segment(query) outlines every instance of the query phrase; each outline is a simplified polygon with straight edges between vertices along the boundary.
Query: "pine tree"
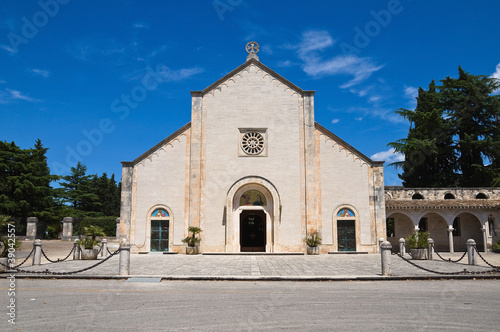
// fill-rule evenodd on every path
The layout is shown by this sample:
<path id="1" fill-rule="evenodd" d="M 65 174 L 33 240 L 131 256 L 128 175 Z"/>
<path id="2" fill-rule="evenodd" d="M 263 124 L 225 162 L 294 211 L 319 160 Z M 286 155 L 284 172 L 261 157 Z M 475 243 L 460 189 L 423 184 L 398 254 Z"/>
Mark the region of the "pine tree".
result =
<path id="1" fill-rule="evenodd" d="M 498 140 L 495 144 L 498 117 L 500 116 L 500 105 L 499 96 L 490 95 L 500 86 L 496 79 L 481 75 L 477 76 L 468 74 L 459 66 L 459 77 L 456 79 L 448 77 L 442 80 L 441 92 L 443 109 L 454 125 L 454 134 L 458 136 L 457 146 L 458 160 L 459 167 L 462 173 L 460 186 L 490 186 L 493 180 L 493 169 L 485 167 L 485 161 L 489 163 L 496 163 L 498 157 L 492 147 L 498 144 Z"/>
<path id="2" fill-rule="evenodd" d="M 94 211 L 93 210 L 97 204 L 98 206 L 99 197 L 95 192 L 95 176 L 85 174 L 88 168 L 79 161 L 76 166 L 71 168 L 71 174 L 63 177 L 66 182 L 60 182 L 61 186 L 65 189 L 64 196 L 65 201 L 69 203 L 76 210 L 84 212 Z"/>
<path id="3" fill-rule="evenodd" d="M 500 82 L 496 79 L 482 75 L 477 76 L 466 73 L 460 66 L 458 79 L 447 77 L 440 81 L 442 85 L 438 86 L 432 81 L 427 92 L 420 88 L 415 110 L 400 109 L 397 113 L 409 120 L 411 125 L 407 138 L 389 144 L 395 151 L 405 154 L 405 162 L 393 163 L 404 171 L 400 176 L 405 187 L 440 187 L 453 186 L 476 187 L 500 185 L 500 96 L 492 94 L 500 87 Z"/>
<path id="4" fill-rule="evenodd" d="M 402 168 L 403 172 L 400 177 L 403 181 L 403 185 L 407 187 L 449 186 L 454 184 L 454 155 L 450 124 L 443 116 L 439 101 L 439 95 L 433 80 L 426 91 L 420 88 L 418 94 L 416 110 L 400 109 L 395 112 L 410 121 L 411 125 L 407 138 L 389 144 L 395 151 L 405 155 L 405 161 L 393 163 L 393 165 Z"/>
<path id="5" fill-rule="evenodd" d="M 25 218 L 31 216 L 44 217 L 53 205 L 53 189 L 51 186 L 52 181 L 57 181 L 60 177 L 56 175 L 51 175 L 47 162 L 46 153 L 48 149 L 44 148 L 39 138 L 32 149 L 22 149 L 13 143 L 0 142 L 0 213 L 8 214 L 17 217 Z"/>

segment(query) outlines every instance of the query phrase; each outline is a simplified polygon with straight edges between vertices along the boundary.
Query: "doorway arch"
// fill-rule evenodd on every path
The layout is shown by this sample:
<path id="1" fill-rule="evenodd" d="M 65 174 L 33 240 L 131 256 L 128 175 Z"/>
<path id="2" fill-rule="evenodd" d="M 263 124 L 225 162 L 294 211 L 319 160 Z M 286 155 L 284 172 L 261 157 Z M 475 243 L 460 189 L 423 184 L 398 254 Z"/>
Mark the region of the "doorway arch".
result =
<path id="1" fill-rule="evenodd" d="M 255 176 L 250 176 L 241 179 L 234 183 L 228 191 L 226 201 L 226 252 L 242 252 L 242 249 L 249 251 L 251 246 L 242 247 L 242 239 L 244 243 L 252 235 L 263 237 L 266 241 L 258 245 L 253 249 L 258 251 L 273 252 L 280 250 L 279 239 L 279 229 L 281 205 L 278 192 L 273 184 L 269 181 L 261 177 Z M 254 234 L 250 233 L 243 234 L 241 231 L 249 232 L 256 231 L 253 227 L 254 226 L 247 224 L 253 220 L 247 220 L 247 216 L 254 216 L 254 222 L 260 217 L 259 225 L 265 229 Z M 247 223 L 245 229 L 242 229 L 242 221 Z"/>

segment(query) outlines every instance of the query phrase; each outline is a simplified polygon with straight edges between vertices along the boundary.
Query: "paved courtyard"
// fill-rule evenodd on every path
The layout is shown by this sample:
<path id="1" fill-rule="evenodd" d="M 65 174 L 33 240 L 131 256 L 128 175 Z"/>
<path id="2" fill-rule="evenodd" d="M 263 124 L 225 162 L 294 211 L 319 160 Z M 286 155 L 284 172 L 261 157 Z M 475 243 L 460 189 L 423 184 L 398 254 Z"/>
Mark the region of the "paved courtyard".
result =
<path id="1" fill-rule="evenodd" d="M 227 255 L 131 254 L 130 275 L 169 278 L 201 278 L 270 279 L 274 278 L 285 279 L 348 279 L 381 278 L 380 254 L 337 254 L 310 256 L 306 255 Z M 103 258 L 98 261 L 73 261 L 71 257 L 64 262 L 52 263 L 43 258 L 41 266 L 31 266 L 31 258 L 20 268 L 27 271 L 71 272 L 86 268 L 100 262 Z M 459 272 L 465 269 L 478 272 L 492 270 L 478 257 L 478 266 L 467 265 L 467 256 L 459 263 L 449 263 L 436 257 L 431 261 L 413 261 L 426 268 L 442 272 Z M 391 263 L 393 276 L 397 277 L 410 278 L 441 275 L 422 270 L 406 262 L 394 254 Z M 118 275 L 119 258 L 117 254 L 96 267 L 74 275 L 90 277 L 110 277 Z M 52 261 L 67 256 L 72 247 L 72 242 L 54 241 L 43 241 L 43 250 Z M 487 261 L 496 266 L 500 266 L 500 254 L 487 253 L 482 255 Z M 25 243 L 16 261 L 18 265 L 31 249 L 31 244 Z M 441 254 L 446 258 L 457 259 L 461 257 L 461 253 Z M 111 251 L 118 245 L 110 243 Z M 500 277 L 500 272 L 493 274 Z M 25 273 L 19 272 L 19 276 Z"/>

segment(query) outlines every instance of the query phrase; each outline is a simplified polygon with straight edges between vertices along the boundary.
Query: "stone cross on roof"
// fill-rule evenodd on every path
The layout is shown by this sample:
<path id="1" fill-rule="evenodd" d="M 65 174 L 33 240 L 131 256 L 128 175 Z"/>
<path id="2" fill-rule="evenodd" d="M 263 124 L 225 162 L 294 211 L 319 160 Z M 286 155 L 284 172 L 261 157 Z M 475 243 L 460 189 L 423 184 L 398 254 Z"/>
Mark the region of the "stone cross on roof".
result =
<path id="1" fill-rule="evenodd" d="M 246 44 L 246 50 L 248 54 L 247 59 L 247 61 L 251 59 L 256 59 L 258 62 L 259 60 L 259 59 L 257 55 L 258 51 L 259 53 L 260 47 L 258 43 L 254 41 L 251 41 Z"/>

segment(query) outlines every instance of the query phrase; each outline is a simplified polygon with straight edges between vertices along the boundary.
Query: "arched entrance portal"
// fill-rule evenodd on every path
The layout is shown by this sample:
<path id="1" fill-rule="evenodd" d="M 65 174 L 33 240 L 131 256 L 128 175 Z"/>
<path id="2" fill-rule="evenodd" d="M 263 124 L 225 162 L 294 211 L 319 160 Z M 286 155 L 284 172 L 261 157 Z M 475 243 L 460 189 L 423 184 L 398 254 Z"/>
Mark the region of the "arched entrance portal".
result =
<path id="1" fill-rule="evenodd" d="M 244 210 L 240 215 L 240 240 L 241 252 L 265 252 L 266 246 L 266 216 L 263 210 Z"/>
<path id="2" fill-rule="evenodd" d="M 275 240 L 279 238 L 280 206 L 280 199 L 276 188 L 268 181 L 260 177 L 253 176 L 243 178 L 233 184 L 228 192 L 226 207 L 226 252 L 274 252 L 281 249 Z"/>

